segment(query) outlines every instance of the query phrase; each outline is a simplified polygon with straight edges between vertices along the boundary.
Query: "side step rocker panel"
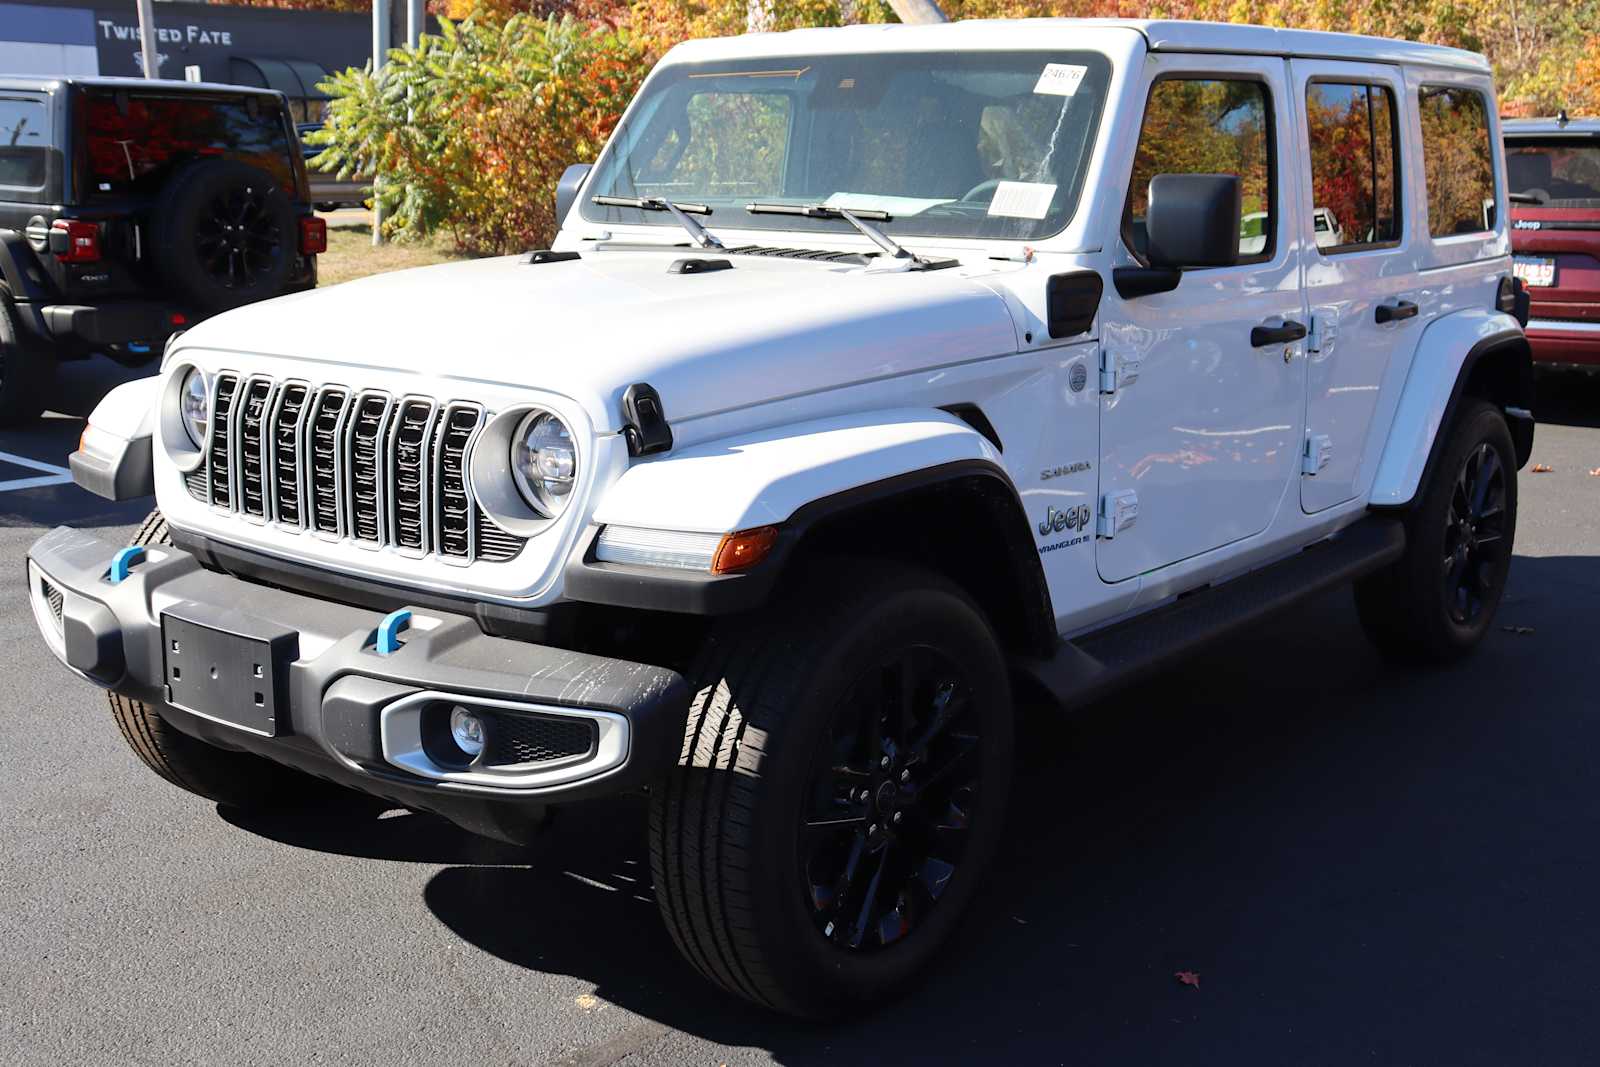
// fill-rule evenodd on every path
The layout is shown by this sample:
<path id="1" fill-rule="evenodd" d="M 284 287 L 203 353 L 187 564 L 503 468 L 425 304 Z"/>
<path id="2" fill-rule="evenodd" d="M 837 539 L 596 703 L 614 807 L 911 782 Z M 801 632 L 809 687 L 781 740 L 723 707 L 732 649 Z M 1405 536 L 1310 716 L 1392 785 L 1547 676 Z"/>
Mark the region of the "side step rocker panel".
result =
<path id="1" fill-rule="evenodd" d="M 1013 673 L 1053 697 L 1063 711 L 1079 708 L 1121 685 L 1192 654 L 1210 642 L 1326 590 L 1358 579 L 1393 563 L 1404 553 L 1406 538 L 1400 519 L 1372 516 L 1295 555 L 1114 626 L 1061 643 L 1049 659 L 1012 657 Z"/>

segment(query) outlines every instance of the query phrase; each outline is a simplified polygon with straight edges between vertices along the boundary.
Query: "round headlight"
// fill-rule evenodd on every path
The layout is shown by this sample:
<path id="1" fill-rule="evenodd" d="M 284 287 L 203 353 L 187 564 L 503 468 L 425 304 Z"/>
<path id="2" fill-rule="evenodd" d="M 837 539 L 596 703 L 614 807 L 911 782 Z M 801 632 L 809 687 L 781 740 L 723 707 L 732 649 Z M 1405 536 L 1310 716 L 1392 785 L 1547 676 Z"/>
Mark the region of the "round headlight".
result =
<path id="1" fill-rule="evenodd" d="M 184 381 L 180 401 L 180 409 L 184 427 L 195 447 L 204 447 L 209 421 L 209 397 L 208 384 L 202 372 L 197 369 L 190 369 Z"/>
<path id="2" fill-rule="evenodd" d="M 576 451 L 569 428 L 552 413 L 535 411 L 523 421 L 512 441 L 512 468 L 519 489 L 529 505 L 547 518 L 555 518 L 561 514 L 571 497 L 577 473 Z"/>

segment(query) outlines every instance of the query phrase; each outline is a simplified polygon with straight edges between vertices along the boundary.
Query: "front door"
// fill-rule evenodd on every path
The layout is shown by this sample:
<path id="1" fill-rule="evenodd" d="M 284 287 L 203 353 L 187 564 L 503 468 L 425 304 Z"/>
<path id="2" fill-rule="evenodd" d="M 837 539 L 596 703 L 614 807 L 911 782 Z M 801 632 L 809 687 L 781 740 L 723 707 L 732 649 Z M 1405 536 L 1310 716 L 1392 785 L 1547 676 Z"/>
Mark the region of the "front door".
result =
<path id="1" fill-rule="evenodd" d="M 1305 399 L 1304 343 L 1284 338 L 1305 322 L 1298 241 L 1301 225 L 1294 160 L 1300 150 L 1289 102 L 1285 60 L 1262 57 L 1156 55 L 1146 64 L 1150 81 L 1117 260 L 1129 266 L 1144 263 L 1142 227 L 1149 180 L 1160 173 L 1222 173 L 1239 175 L 1243 195 L 1239 264 L 1187 271 L 1174 291 L 1124 298 L 1109 286 L 1104 304 L 1101 442 L 1101 523 L 1136 502 L 1137 519 L 1121 531 L 1103 527 L 1096 560 L 1101 578 L 1115 583 L 1263 532 L 1278 512 L 1299 473 Z"/>
<path id="2" fill-rule="evenodd" d="M 1307 462 L 1301 484 L 1302 507 L 1310 514 L 1355 498 L 1360 490 L 1363 458 L 1378 455 L 1366 445 L 1386 377 L 1407 367 L 1421 331 L 1414 246 L 1416 228 L 1403 210 L 1403 160 L 1418 157 L 1401 149 L 1408 132 L 1398 118 L 1405 85 L 1395 68 L 1378 65 L 1295 59 L 1290 63 L 1295 105 L 1304 115 L 1307 142 L 1293 165 L 1300 176 L 1304 275 L 1312 332 L 1308 345 Z"/>

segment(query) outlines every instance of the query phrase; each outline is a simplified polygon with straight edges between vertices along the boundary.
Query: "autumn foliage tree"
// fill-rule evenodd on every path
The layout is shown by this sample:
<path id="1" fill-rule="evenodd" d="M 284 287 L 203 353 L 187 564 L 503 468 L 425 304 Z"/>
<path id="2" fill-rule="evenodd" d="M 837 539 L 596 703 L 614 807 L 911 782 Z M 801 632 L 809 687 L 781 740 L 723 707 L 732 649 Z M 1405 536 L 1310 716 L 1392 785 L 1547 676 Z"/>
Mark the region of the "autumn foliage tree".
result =
<path id="1" fill-rule="evenodd" d="M 348 174 L 375 174 L 387 232 L 398 238 L 447 231 L 463 250 L 500 254 L 547 245 L 555 232 L 552 195 L 566 164 L 595 158 L 647 69 L 641 51 L 626 32 L 591 27 L 574 19 L 517 14 L 503 21 L 472 18 L 459 25 L 444 20 L 440 36 L 424 35 L 417 48 L 395 48 L 379 72 L 357 68 L 336 75 L 322 87 L 332 96 L 329 121 L 315 141 L 325 146 L 317 165 Z"/>

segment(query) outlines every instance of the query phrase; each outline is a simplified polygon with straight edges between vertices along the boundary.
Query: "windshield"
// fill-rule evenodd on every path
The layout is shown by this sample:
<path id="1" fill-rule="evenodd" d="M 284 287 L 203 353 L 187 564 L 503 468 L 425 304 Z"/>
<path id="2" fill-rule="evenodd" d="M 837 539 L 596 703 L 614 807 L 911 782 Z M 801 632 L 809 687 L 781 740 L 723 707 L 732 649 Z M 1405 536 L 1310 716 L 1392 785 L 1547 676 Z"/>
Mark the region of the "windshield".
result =
<path id="1" fill-rule="evenodd" d="M 1533 141 L 1519 139 L 1507 141 L 1507 163 L 1508 183 L 1512 192 L 1533 196 L 1541 203 L 1559 207 L 1600 207 L 1600 140 L 1570 138 Z"/>
<path id="2" fill-rule="evenodd" d="M 918 235 L 1035 241 L 1063 229 L 1075 211 L 1109 79 L 1109 60 L 1094 53 L 935 53 L 795 57 L 671 65 L 653 77 L 627 120 L 618 126 L 587 195 L 658 197 L 712 208 L 698 219 L 714 233 L 720 227 L 851 232 L 846 222 L 788 214 L 749 214 L 747 204 L 810 204 L 886 212 L 890 218 L 876 224 L 898 237 Z M 592 222 L 676 226 L 669 215 L 584 201 L 581 214 Z"/>

